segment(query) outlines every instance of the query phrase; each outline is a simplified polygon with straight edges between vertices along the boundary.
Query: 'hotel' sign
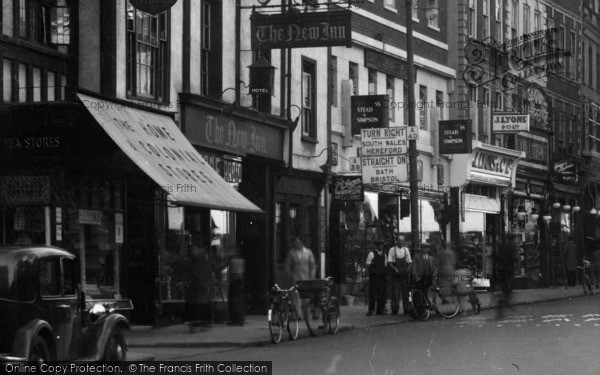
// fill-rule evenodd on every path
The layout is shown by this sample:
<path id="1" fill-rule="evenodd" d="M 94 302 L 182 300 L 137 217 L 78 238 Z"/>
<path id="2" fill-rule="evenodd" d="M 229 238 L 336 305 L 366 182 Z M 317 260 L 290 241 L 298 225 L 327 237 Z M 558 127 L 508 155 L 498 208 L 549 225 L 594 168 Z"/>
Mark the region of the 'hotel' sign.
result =
<path id="1" fill-rule="evenodd" d="M 255 14 L 251 16 L 251 38 L 253 50 L 331 46 L 351 46 L 351 12 L 346 10 L 313 13 L 301 13 L 297 15 L 283 14 Z"/>

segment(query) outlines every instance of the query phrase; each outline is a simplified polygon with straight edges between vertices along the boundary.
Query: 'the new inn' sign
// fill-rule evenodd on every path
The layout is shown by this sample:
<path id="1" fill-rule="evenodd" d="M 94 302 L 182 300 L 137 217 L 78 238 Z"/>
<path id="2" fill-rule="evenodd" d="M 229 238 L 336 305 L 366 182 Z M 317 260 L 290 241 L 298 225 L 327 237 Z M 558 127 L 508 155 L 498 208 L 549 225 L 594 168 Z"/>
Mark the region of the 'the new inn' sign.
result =
<path id="1" fill-rule="evenodd" d="M 251 33 L 252 49 L 257 50 L 287 48 L 296 48 L 330 46 L 351 46 L 351 12 L 347 10 L 338 10 L 315 13 L 301 13 L 296 15 L 286 14 L 255 14 L 251 16 Z"/>

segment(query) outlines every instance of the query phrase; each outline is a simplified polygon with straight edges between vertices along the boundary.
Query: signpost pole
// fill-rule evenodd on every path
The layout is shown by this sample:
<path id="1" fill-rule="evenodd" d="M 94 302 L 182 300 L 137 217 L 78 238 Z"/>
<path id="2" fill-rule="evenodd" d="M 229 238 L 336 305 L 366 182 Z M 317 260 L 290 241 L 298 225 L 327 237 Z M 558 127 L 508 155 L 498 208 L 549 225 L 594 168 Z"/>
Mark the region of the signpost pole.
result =
<path id="1" fill-rule="evenodd" d="M 415 139 L 409 139 L 408 144 L 409 172 L 411 231 L 411 249 L 414 254 L 418 248 L 420 241 L 419 214 L 417 161 L 419 153 Z M 412 8 L 413 4 L 412 0 L 406 0 L 405 6 L 406 20 L 407 69 L 408 103 L 408 127 L 415 126 L 415 99 L 414 90 L 415 86 L 414 67 L 413 35 L 412 18 Z"/>

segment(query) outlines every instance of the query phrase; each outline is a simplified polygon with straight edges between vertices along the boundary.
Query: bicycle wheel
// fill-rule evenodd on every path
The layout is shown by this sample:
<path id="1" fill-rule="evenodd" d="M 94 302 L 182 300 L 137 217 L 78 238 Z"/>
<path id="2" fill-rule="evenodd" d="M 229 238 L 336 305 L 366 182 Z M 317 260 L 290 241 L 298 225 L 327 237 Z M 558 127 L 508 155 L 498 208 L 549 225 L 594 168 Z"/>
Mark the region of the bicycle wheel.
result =
<path id="1" fill-rule="evenodd" d="M 441 287 L 434 295 L 434 304 L 437 312 L 443 317 L 448 319 L 453 317 L 457 314 L 460 309 L 460 299 L 458 294 L 454 288 L 450 287 Z"/>
<path id="2" fill-rule="evenodd" d="M 303 313 L 306 325 L 308 329 L 311 336 L 322 336 L 326 331 L 326 325 L 323 317 L 326 316 L 325 312 L 321 311 L 322 307 L 318 300 L 312 300 L 306 305 L 305 305 Z"/>
<path id="3" fill-rule="evenodd" d="M 417 289 L 413 289 L 409 295 L 410 311 L 414 318 L 423 321 L 428 319 L 430 313 L 429 309 L 429 305 L 426 297 L 421 290 Z"/>
<path id="4" fill-rule="evenodd" d="M 269 329 L 271 337 L 271 341 L 274 343 L 278 343 L 281 341 L 283 329 L 283 325 L 284 323 L 282 314 L 279 306 L 272 305 L 269 311 Z"/>
<path id="5" fill-rule="evenodd" d="M 295 340 L 298 338 L 299 326 L 299 322 L 297 310 L 294 304 L 290 301 L 288 301 L 287 316 L 287 329 L 289 336 L 291 340 Z"/>
<path id="6" fill-rule="evenodd" d="M 333 334 L 337 333 L 339 329 L 339 322 L 340 310 L 338 301 L 336 297 L 331 297 L 327 317 L 327 327 L 328 333 Z"/>

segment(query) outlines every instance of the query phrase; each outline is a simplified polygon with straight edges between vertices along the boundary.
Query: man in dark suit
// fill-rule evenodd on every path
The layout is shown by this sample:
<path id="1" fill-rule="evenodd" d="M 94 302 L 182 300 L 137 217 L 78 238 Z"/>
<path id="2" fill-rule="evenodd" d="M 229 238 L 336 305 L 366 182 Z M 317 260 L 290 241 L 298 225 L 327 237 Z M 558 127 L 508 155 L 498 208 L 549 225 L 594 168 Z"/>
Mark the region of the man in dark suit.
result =
<path id="1" fill-rule="evenodd" d="M 373 315 L 375 309 L 377 315 L 385 315 L 386 293 L 386 270 L 387 256 L 383 250 L 385 242 L 381 240 L 377 240 L 375 243 L 375 249 L 368 254 L 366 261 L 366 266 L 369 272 L 369 304 L 367 316 Z"/>
<path id="2" fill-rule="evenodd" d="M 434 258 L 430 254 L 431 249 L 429 244 L 423 242 L 417 252 L 410 265 L 410 271 L 415 281 L 415 283 L 419 285 L 424 294 L 428 295 L 428 288 L 432 285 L 434 276 L 437 274 Z"/>

